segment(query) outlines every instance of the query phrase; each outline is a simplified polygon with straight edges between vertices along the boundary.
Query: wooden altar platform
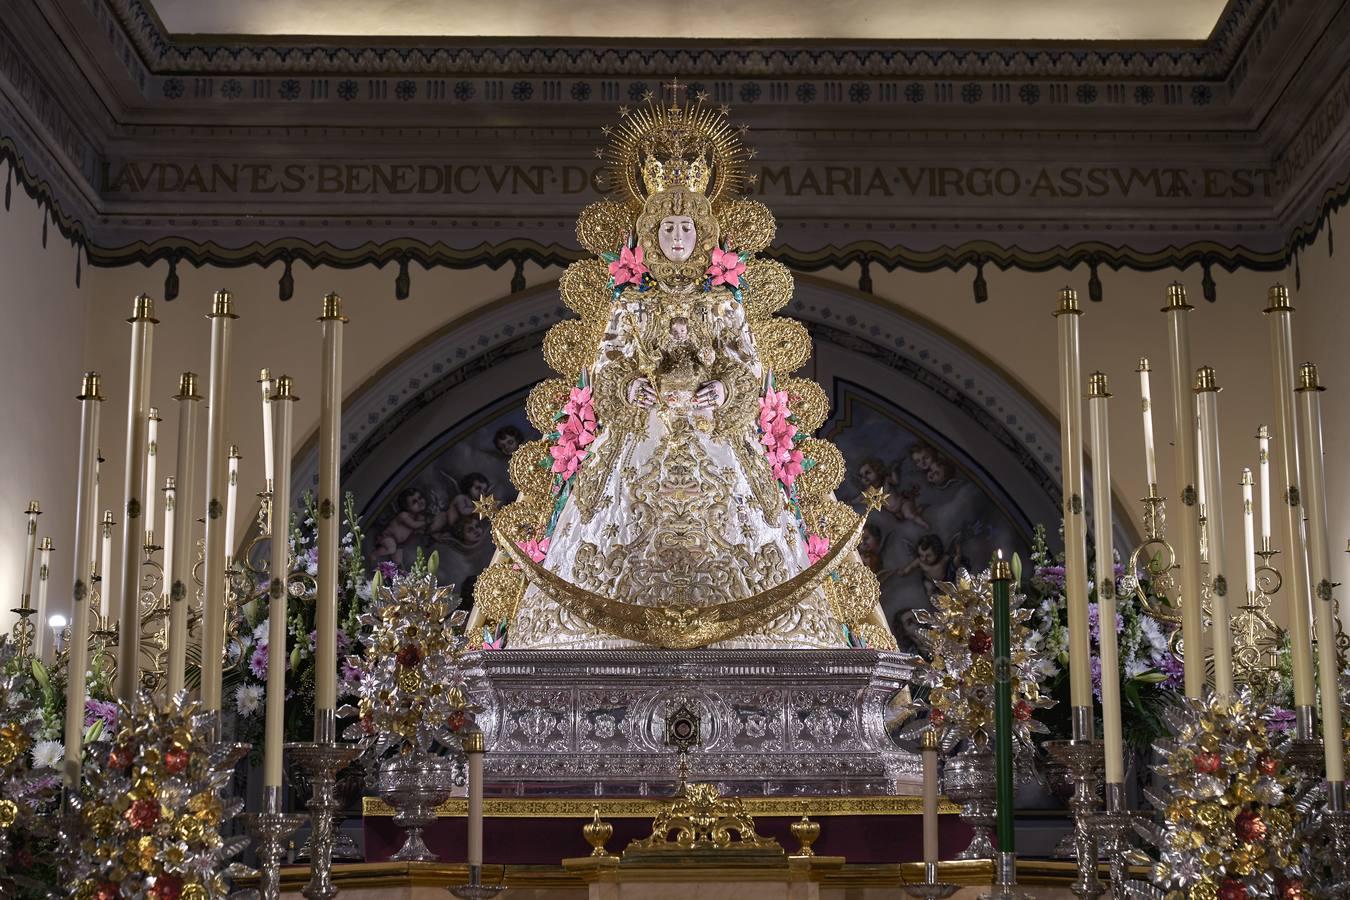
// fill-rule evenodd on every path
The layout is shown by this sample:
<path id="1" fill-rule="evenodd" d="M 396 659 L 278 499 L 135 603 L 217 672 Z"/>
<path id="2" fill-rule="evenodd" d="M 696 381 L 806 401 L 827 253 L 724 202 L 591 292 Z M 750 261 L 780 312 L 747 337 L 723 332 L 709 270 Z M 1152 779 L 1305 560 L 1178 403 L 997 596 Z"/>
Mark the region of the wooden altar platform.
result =
<path id="1" fill-rule="evenodd" d="M 334 865 L 334 881 L 343 900 L 447 900 L 446 888 L 467 881 L 467 867 L 461 863 L 378 863 L 342 864 Z M 820 900 L 897 900 L 907 896 L 903 886 L 922 880 L 921 863 L 868 864 L 847 862 L 822 873 L 818 883 Z M 508 887 L 505 900 L 587 900 L 590 889 L 584 877 L 557 864 L 550 865 L 485 865 L 484 883 Z M 1031 889 L 1038 900 L 1070 900 L 1074 865 L 1066 861 L 1018 860 L 1018 884 Z M 972 900 L 987 892 L 994 871 L 988 859 L 940 863 L 941 879 L 963 886 L 954 896 L 958 900 Z M 660 896 L 674 900 L 710 900 L 704 883 L 683 884 L 674 882 L 664 885 Z M 308 867 L 289 866 L 282 870 L 282 894 L 297 896 L 308 877 Z M 1107 880 L 1106 866 L 1100 867 L 1100 878 Z"/>

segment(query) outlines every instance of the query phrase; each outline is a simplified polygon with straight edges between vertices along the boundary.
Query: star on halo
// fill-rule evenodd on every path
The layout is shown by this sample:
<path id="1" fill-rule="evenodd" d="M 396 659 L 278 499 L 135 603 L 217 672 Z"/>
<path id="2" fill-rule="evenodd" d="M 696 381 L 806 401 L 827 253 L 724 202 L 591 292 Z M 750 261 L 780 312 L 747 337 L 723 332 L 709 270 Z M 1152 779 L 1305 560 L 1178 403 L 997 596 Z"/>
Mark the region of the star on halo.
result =
<path id="1" fill-rule="evenodd" d="M 889 493 L 876 486 L 872 486 L 863 491 L 862 498 L 870 511 L 876 511 L 882 508 L 889 498 Z"/>
<path id="2" fill-rule="evenodd" d="M 473 510 L 477 515 L 479 519 L 491 519 L 500 508 L 501 505 L 494 495 L 488 494 L 482 494 L 477 500 L 473 501 Z"/>

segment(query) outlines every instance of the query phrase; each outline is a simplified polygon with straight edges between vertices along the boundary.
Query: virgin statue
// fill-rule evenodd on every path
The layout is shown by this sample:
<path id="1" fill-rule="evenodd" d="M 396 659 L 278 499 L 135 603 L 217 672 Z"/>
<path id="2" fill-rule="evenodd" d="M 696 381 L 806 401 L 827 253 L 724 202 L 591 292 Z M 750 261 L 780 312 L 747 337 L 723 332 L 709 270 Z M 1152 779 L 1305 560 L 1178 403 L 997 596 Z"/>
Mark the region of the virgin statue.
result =
<path id="1" fill-rule="evenodd" d="M 547 437 L 521 445 L 508 467 L 520 498 L 501 509 L 484 500 L 479 511 L 490 516 L 499 556 L 474 584 L 475 618 L 489 646 L 540 649 L 592 649 L 641 646 L 809 649 L 895 645 L 879 606 L 877 580 L 854 552 L 864 518 L 832 496 L 845 474 L 842 454 L 830 443 L 810 436 L 829 414 L 825 392 L 812 381 L 790 375 L 808 360 L 811 340 L 800 322 L 773 315 L 791 300 L 792 275 L 778 262 L 755 257 L 772 240 L 774 220 L 762 203 L 734 196 L 746 185 L 745 163 L 751 154 L 724 115 L 697 101 L 668 105 L 650 100 L 613 128 L 606 156 L 612 198 L 589 206 L 578 219 L 578 240 L 596 256 L 571 265 L 560 283 L 562 299 L 579 317 L 554 326 L 543 341 L 546 361 L 563 376 L 540 383 L 528 397 L 529 421 Z"/>

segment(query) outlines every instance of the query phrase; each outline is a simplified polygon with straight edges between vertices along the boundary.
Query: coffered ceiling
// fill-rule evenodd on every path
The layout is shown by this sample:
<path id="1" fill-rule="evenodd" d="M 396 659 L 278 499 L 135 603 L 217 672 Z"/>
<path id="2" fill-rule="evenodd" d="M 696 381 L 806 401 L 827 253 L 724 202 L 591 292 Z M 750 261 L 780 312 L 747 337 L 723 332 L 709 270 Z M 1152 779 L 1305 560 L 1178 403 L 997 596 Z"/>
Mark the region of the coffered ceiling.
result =
<path id="1" fill-rule="evenodd" d="M 1132 0 L 922 0 L 788 0 L 739 4 L 716 0 L 633 0 L 619 5 L 609 0 L 513 0 L 495 3 L 460 0 L 239 0 L 223 4 L 194 0 L 153 0 L 153 8 L 171 34 L 357 36 L 556 38 L 591 40 L 607 38 L 691 39 L 952 40 L 1196 41 L 1209 37 L 1225 5 L 1224 0 Z"/>

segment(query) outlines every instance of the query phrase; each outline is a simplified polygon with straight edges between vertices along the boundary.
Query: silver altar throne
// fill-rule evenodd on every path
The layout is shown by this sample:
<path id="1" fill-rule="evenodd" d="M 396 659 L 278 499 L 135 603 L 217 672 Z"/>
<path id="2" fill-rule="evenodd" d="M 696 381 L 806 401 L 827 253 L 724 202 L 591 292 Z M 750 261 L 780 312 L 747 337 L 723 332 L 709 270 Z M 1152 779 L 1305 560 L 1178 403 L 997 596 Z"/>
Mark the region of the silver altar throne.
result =
<path id="1" fill-rule="evenodd" d="M 684 701 L 700 711 L 702 746 L 689 756 L 689 780 L 717 783 L 724 792 L 740 795 L 884 795 L 917 793 L 922 779 L 919 758 L 896 747 L 886 731 L 887 706 L 910 679 L 910 658 L 902 654 L 869 650 L 623 650 L 509 650 L 477 652 L 470 660 L 471 697 L 484 710 L 478 717 L 486 737 L 485 772 L 488 792 L 497 795 L 643 796 L 668 793 L 676 779 L 677 755 L 664 741 L 666 711 Z"/>

